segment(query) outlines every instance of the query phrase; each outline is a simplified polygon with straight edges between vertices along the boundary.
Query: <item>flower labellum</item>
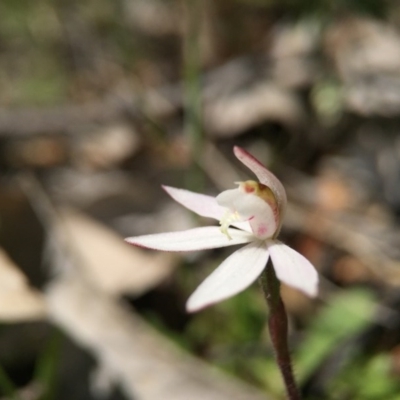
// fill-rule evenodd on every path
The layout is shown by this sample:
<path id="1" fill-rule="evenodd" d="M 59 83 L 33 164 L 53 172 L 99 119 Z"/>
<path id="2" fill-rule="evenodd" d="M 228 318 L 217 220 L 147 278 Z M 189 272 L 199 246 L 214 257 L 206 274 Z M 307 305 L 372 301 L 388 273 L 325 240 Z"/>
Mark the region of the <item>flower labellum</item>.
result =
<path id="1" fill-rule="evenodd" d="M 312 297 L 316 296 L 318 289 L 318 274 L 309 261 L 297 252 L 276 239 L 281 227 L 287 201 L 286 193 L 280 181 L 256 159 L 240 147 L 234 147 L 234 155 L 257 176 L 258 182 L 251 180 L 237 183 L 237 188 L 227 190 L 214 197 L 185 190 L 164 186 L 165 191 L 176 201 L 185 207 L 201 216 L 215 219 L 220 222 L 220 228 L 215 226 L 196 228 L 184 231 L 132 237 L 125 239 L 130 244 L 147 248 L 166 251 L 192 251 L 223 247 L 239 244 L 249 243 L 233 253 L 219 265 L 215 271 L 208 276 L 189 298 L 186 307 L 189 312 L 194 312 L 233 296 L 247 288 L 260 276 L 270 257 L 277 277 L 282 282 Z"/>
<path id="2" fill-rule="evenodd" d="M 261 239 L 265 238 L 272 237 L 277 228 L 277 222 L 279 219 L 279 212 L 275 198 L 271 190 L 266 186 L 260 183 L 254 181 L 238 182 L 239 187 L 236 189 L 227 190 L 218 195 L 216 198 L 217 203 L 227 209 L 226 213 L 220 221 L 221 227 L 221 231 L 230 238 L 227 229 L 230 224 L 235 221 L 248 221 L 254 234 Z"/>

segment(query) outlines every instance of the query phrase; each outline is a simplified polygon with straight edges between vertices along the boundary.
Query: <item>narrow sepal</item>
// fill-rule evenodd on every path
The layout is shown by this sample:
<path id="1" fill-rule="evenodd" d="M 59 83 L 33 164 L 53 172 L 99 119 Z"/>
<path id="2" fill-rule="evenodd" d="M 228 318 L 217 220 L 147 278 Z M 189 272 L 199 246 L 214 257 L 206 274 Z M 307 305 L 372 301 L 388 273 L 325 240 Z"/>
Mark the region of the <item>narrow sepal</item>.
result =
<path id="1" fill-rule="evenodd" d="M 218 204 L 215 197 L 210 196 L 203 194 L 193 192 L 183 189 L 175 188 L 167 186 L 162 186 L 165 191 L 176 201 L 188 209 L 192 211 L 201 216 L 215 219 L 220 220 L 223 216 L 226 210 Z"/>
<path id="2" fill-rule="evenodd" d="M 127 242 L 133 245 L 145 248 L 164 251 L 174 251 L 178 252 L 202 250 L 223 247 L 250 242 L 255 237 L 250 233 L 235 229 L 228 230 L 231 239 L 222 233 L 219 227 L 201 227 L 183 231 L 155 234 L 125 238 Z"/>

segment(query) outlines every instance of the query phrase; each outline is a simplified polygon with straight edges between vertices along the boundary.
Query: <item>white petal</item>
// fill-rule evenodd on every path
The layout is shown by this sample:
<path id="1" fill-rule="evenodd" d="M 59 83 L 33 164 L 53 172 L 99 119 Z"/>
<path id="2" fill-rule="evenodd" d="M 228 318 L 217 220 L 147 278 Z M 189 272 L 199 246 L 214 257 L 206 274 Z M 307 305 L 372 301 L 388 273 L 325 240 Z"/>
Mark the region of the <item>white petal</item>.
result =
<path id="1" fill-rule="evenodd" d="M 282 184 L 266 167 L 250 154 L 245 150 L 235 145 L 234 150 L 235 156 L 255 174 L 260 182 L 270 188 L 274 195 L 277 201 L 280 212 L 280 218 L 282 222 L 282 220 L 286 206 L 287 198 L 285 190 Z"/>
<path id="2" fill-rule="evenodd" d="M 215 197 L 197 193 L 182 189 L 175 188 L 163 185 L 163 189 L 176 201 L 188 209 L 203 217 L 212 218 L 220 221 L 226 212 L 226 209 L 218 204 Z M 231 224 L 231 225 L 248 232 L 252 232 L 251 228 L 248 222 L 236 222 Z"/>
<path id="3" fill-rule="evenodd" d="M 141 247 L 164 251 L 193 251 L 200 250 L 223 247 L 250 242 L 255 237 L 250 233 L 234 229 L 229 229 L 228 231 L 232 239 L 230 239 L 220 231 L 219 227 L 201 227 L 184 231 L 154 234 L 135 237 L 131 237 L 124 239 L 129 243 Z"/>
<path id="4" fill-rule="evenodd" d="M 163 189 L 176 201 L 188 209 L 196 213 L 201 216 L 215 219 L 220 220 L 223 216 L 225 212 L 225 209 L 219 205 L 214 197 L 185 190 L 166 186 L 163 186 Z"/>
<path id="5" fill-rule="evenodd" d="M 189 298 L 186 307 L 187 311 L 194 312 L 220 301 L 228 298 L 242 291 L 252 284 L 262 272 L 265 267 L 269 257 L 265 242 L 257 241 L 250 244 L 236 251 L 221 264 L 212 274 L 208 276 Z"/>
<path id="6" fill-rule="evenodd" d="M 278 241 L 268 241 L 267 244 L 268 248 L 275 271 L 277 277 L 284 283 L 299 290 L 312 297 L 316 297 L 318 290 L 318 274 L 313 266 L 306 258 L 296 251 L 289 247 Z"/>

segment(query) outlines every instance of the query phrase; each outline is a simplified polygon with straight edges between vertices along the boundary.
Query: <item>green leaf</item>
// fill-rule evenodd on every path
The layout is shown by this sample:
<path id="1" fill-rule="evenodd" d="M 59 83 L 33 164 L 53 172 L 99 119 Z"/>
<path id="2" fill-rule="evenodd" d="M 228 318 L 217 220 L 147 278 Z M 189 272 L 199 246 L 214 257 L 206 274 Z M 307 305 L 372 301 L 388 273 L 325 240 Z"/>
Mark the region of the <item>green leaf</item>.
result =
<path id="1" fill-rule="evenodd" d="M 37 362 L 34 376 L 34 380 L 40 384 L 43 394 L 39 400 L 51 400 L 56 398 L 56 393 L 55 393 L 58 362 L 60 358 L 60 351 L 62 339 L 62 333 L 56 330 Z"/>
<path id="2" fill-rule="evenodd" d="M 344 340 L 361 331 L 371 320 L 372 313 L 374 312 L 374 300 L 371 292 L 366 290 L 354 289 L 354 290 L 343 292 L 335 296 L 326 307 L 322 309 L 319 315 L 313 320 L 306 337 L 297 350 L 294 356 L 294 364 L 296 368 L 298 380 L 304 382 L 319 366 L 326 356 L 330 354 Z"/>

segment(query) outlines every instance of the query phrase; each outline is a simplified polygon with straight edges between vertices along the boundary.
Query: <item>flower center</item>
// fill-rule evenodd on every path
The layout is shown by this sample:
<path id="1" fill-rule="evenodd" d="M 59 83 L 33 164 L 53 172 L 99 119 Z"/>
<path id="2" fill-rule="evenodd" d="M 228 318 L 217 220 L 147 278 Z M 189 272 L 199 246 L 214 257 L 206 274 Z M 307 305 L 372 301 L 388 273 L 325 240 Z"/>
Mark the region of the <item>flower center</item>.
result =
<path id="1" fill-rule="evenodd" d="M 221 226 L 221 232 L 225 234 L 229 239 L 231 238 L 228 231 L 228 227 L 235 222 L 241 222 L 248 221 L 253 232 L 257 238 L 264 239 L 272 237 L 277 229 L 279 220 L 279 212 L 276 200 L 271 190 L 266 186 L 260 183 L 253 181 L 247 181 L 243 182 L 238 182 L 238 188 L 225 191 L 218 195 L 216 199 L 219 205 L 228 208 L 220 222 Z"/>

